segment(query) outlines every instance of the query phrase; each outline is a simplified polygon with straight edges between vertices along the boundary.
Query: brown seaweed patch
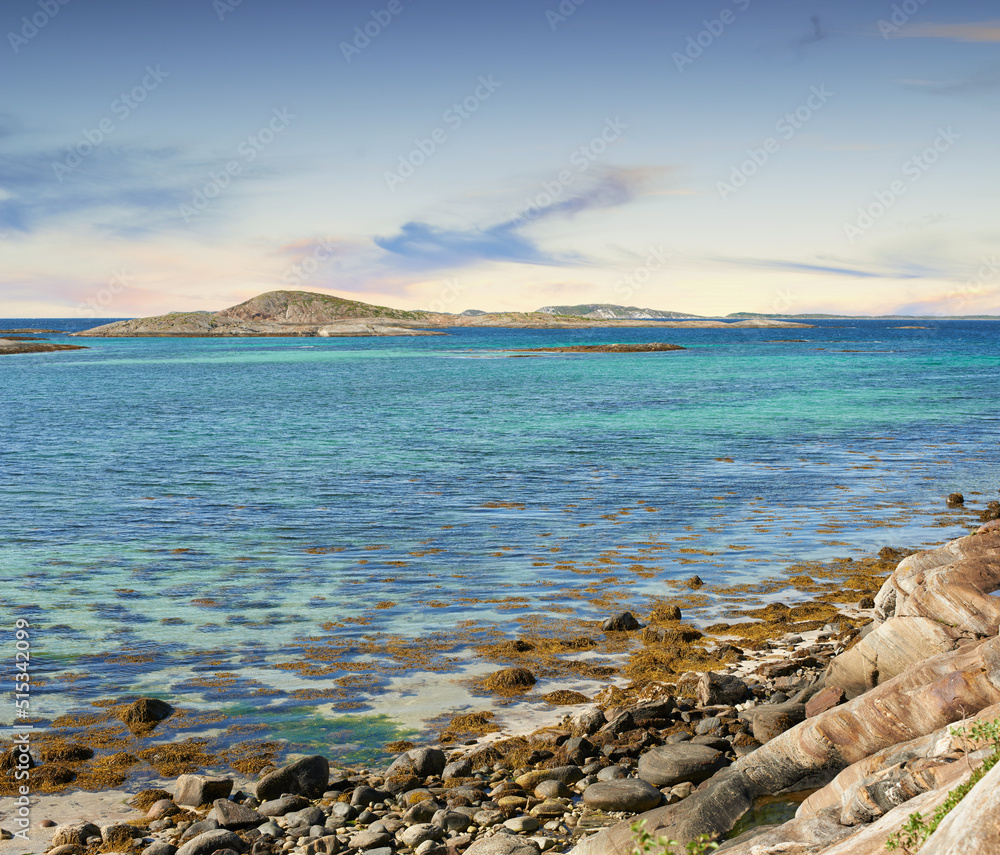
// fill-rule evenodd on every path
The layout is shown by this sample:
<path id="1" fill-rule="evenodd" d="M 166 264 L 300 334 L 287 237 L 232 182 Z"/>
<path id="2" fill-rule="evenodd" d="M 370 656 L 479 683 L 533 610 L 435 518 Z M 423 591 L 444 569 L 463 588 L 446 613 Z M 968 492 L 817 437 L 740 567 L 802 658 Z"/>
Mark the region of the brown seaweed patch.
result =
<path id="1" fill-rule="evenodd" d="M 542 699 L 550 704 L 558 706 L 589 703 L 589 699 L 586 696 L 579 692 L 567 690 L 558 690 L 542 696 Z"/>
<path id="2" fill-rule="evenodd" d="M 161 789 L 146 789 L 141 791 L 129 800 L 128 804 L 140 811 L 147 811 L 154 804 L 158 801 L 165 799 L 173 800 L 173 794 L 167 790 Z"/>
<path id="3" fill-rule="evenodd" d="M 483 685 L 487 690 L 503 696 L 522 694 L 530 690 L 536 682 L 535 676 L 525 668 L 515 667 L 500 670 L 490 675 L 483 681 Z"/>

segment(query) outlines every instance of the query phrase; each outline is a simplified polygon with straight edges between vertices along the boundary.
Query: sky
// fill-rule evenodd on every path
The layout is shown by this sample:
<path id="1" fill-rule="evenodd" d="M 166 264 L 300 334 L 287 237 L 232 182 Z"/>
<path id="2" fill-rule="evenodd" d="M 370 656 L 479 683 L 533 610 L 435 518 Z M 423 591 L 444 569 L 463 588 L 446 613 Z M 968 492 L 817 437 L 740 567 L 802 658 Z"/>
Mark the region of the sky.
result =
<path id="1" fill-rule="evenodd" d="M 0 74 L 0 317 L 128 317 L 224 308 L 269 290 L 307 290 L 406 309 L 528 311 L 547 305 L 611 303 L 695 313 L 1000 314 L 1000 168 L 1000 8 L 985 0 L 660 0 L 464 0 L 6 0 L 0 11 Z"/>

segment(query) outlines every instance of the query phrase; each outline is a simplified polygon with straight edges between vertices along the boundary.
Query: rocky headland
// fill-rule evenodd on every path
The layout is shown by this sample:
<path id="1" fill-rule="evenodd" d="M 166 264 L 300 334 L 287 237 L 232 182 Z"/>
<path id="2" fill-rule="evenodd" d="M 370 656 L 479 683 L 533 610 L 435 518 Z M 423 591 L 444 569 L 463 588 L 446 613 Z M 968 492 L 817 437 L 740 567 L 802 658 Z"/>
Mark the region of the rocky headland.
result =
<path id="1" fill-rule="evenodd" d="M 10 335 L 0 338 L 0 355 L 10 355 L 82 350 L 87 348 L 79 345 L 57 344 L 34 336 L 18 335 Z"/>
<path id="2" fill-rule="evenodd" d="M 132 798 L 133 814 L 102 825 L 98 816 L 29 832 L 55 855 L 120 852 L 160 855 L 370 853 L 374 855 L 532 855 L 549 850 L 585 855 L 627 855 L 635 849 L 634 821 L 643 821 L 647 832 L 687 843 L 707 834 L 732 855 L 863 855 L 885 851 L 888 840 L 910 853 L 993 853 L 1000 847 L 1000 772 L 989 770 L 1000 755 L 1000 606 L 992 595 L 1000 585 L 1000 513 L 988 508 L 978 532 L 902 559 L 877 591 L 823 624 L 824 603 L 767 607 L 752 624 L 733 624 L 711 652 L 712 670 L 683 672 L 674 682 L 635 681 L 631 687 L 610 686 L 591 704 L 583 697 L 562 698 L 574 711 L 531 733 L 495 733 L 488 712 L 457 716 L 434 745 L 395 744 L 399 757 L 385 769 L 336 768 L 318 754 L 269 770 L 256 780 L 224 775 L 184 774 Z M 602 627 L 609 636 L 640 635 L 650 650 L 684 649 L 686 638 L 699 635 L 674 612 L 646 628 L 628 612 L 613 616 Z M 120 708 L 116 715 L 131 728 L 152 728 L 172 711 L 162 702 L 146 700 Z M 517 666 L 499 669 L 485 683 L 498 694 L 528 691 L 536 680 L 529 669 Z M 48 746 L 38 771 L 81 761 L 85 746 Z M 10 750 L 0 760 L 7 775 L 23 757 Z M 530 651 L 530 644 L 512 640 L 510 650 Z"/>
<path id="3" fill-rule="evenodd" d="M 274 291 L 266 293 L 219 312 L 174 313 L 162 316 L 121 321 L 74 334 L 89 337 L 177 336 L 182 337 L 295 336 L 311 337 L 433 335 L 446 328 L 465 327 L 483 327 L 569 329 L 609 327 L 738 328 L 805 328 L 812 325 L 802 323 L 757 319 L 730 322 L 706 320 L 673 321 L 616 320 L 555 315 L 543 312 L 454 314 L 393 309 L 311 292 Z"/>

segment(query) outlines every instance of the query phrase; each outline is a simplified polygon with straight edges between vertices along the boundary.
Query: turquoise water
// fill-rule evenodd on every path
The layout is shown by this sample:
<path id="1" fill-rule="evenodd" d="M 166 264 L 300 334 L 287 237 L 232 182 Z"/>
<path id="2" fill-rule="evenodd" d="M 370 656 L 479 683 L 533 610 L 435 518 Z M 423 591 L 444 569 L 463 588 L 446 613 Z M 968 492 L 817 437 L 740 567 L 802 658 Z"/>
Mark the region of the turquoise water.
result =
<path id="1" fill-rule="evenodd" d="M 885 545 L 919 546 L 964 533 L 971 516 L 944 508 L 943 496 L 957 490 L 981 508 L 998 487 L 996 379 L 1000 365 L 997 323 L 921 321 L 924 330 L 893 329 L 914 322 L 824 321 L 815 330 L 454 330 L 450 336 L 407 339 L 92 339 L 88 350 L 0 359 L 0 467 L 4 488 L 0 566 L 6 622 L 30 618 L 39 688 L 32 708 L 45 722 L 100 698 L 150 692 L 199 712 L 245 703 L 240 718 L 296 745 L 326 740 L 344 716 L 385 715 L 418 730 L 429 707 L 483 707 L 456 678 L 479 667 L 466 643 L 478 633 L 514 637 L 523 627 L 600 620 L 612 605 L 637 609 L 670 580 L 697 574 L 707 582 L 748 582 L 800 560 L 864 555 Z M 659 354 L 507 358 L 499 349 L 612 341 L 671 341 L 689 349 Z M 382 670 L 378 645 L 391 635 L 453 647 L 425 673 L 413 657 Z M 0 325 L 82 329 L 95 322 L 17 320 Z M 316 653 L 316 645 L 339 650 L 336 668 Z"/>

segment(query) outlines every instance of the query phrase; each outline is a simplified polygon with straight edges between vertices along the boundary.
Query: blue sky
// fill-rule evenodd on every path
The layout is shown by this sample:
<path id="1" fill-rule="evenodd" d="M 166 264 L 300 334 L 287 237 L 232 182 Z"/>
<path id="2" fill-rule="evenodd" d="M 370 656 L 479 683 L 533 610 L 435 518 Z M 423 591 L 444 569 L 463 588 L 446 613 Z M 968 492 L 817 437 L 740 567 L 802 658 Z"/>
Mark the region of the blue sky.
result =
<path id="1" fill-rule="evenodd" d="M 1000 173 L 995 164 L 1000 112 L 1000 11 L 981 0 L 881 2 L 798 0 L 702 0 L 679 2 L 517 0 L 500 4 L 420 0 L 312 1 L 222 0 L 8 0 L 1 14 L 0 68 L 6 82 L 0 116 L 0 317 L 125 316 L 222 307 L 277 287 L 311 290 L 405 308 L 527 310 L 554 303 L 610 302 L 694 312 L 1000 313 Z"/>

